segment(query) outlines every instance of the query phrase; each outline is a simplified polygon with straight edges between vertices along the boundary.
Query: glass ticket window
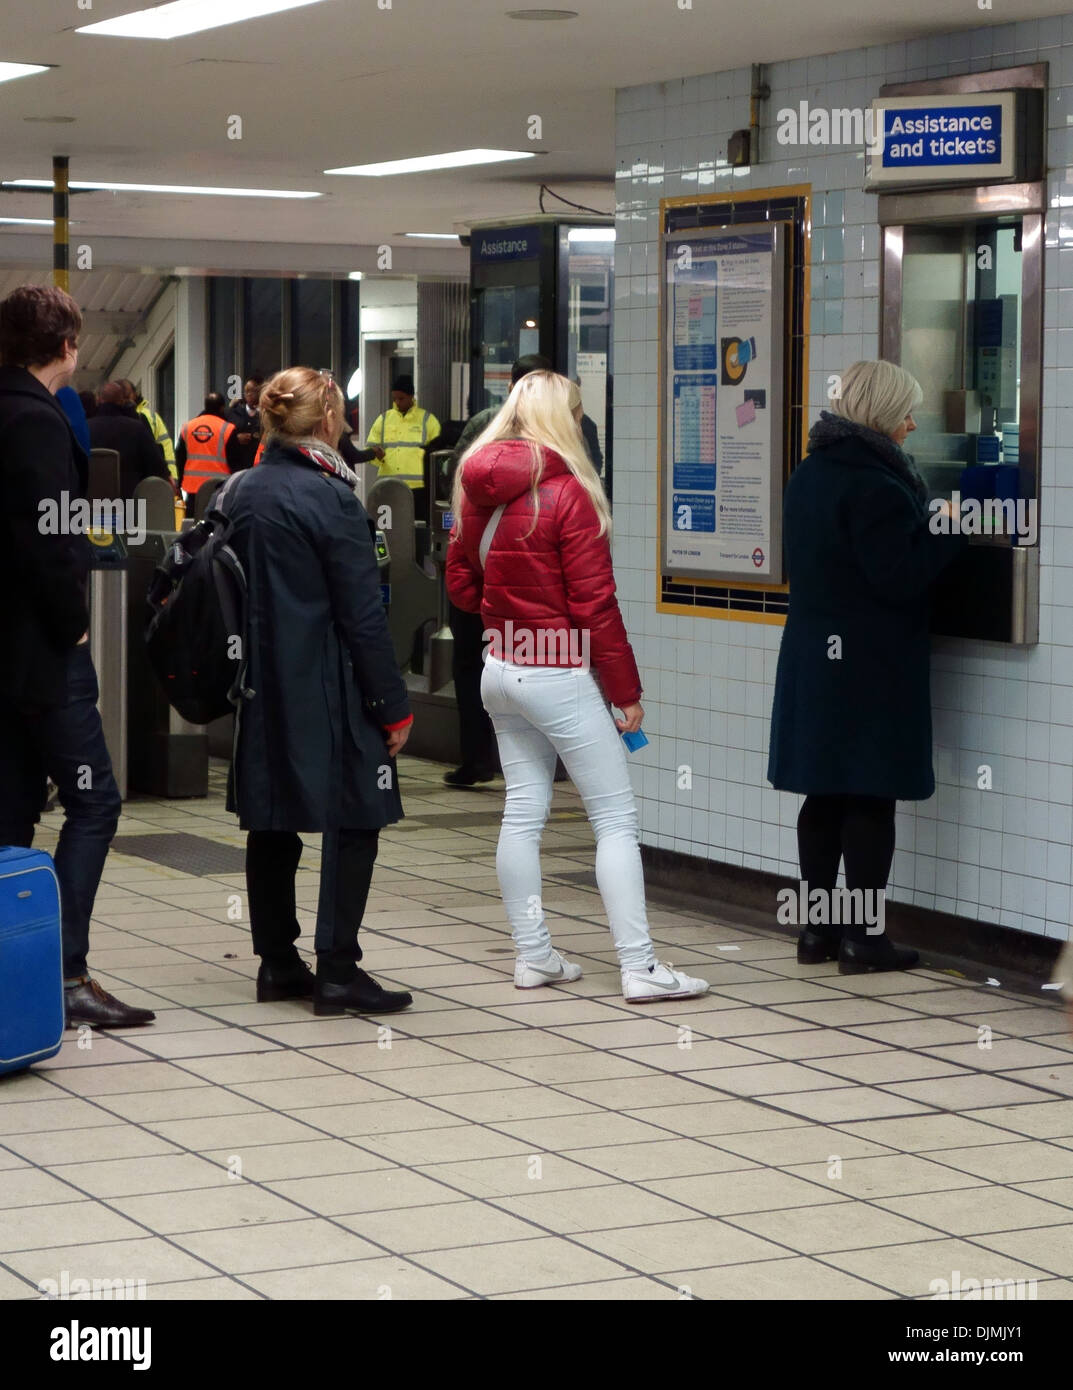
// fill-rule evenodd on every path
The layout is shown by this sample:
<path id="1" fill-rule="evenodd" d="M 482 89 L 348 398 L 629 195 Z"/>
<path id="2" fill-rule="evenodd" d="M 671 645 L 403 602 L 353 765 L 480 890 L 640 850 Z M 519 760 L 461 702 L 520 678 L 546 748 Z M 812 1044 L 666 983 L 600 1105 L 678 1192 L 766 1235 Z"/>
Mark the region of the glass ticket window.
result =
<path id="1" fill-rule="evenodd" d="M 1034 183 L 881 193 L 878 202 L 882 239 L 880 356 L 903 366 L 920 382 L 924 395 L 905 445 L 927 484 L 930 502 L 947 498 L 955 505 L 949 518 L 934 510 L 930 523 L 935 530 L 960 530 L 971 542 L 931 589 L 932 632 L 1029 646 L 1038 639 L 1039 583 L 1039 480 L 1042 341 L 1043 221 L 1045 184 Z"/>
<path id="2" fill-rule="evenodd" d="M 599 472 L 609 479 L 611 449 L 610 366 L 615 240 L 614 228 L 566 227 L 561 232 L 560 264 L 565 270 L 565 282 L 560 293 L 567 310 L 563 324 L 564 338 L 559 352 L 560 370 L 579 384 L 584 413 L 590 423 L 585 426 L 587 447 Z"/>
<path id="3" fill-rule="evenodd" d="M 972 220 L 952 225 L 905 226 L 902 258 L 901 363 L 921 384 L 925 396 L 914 417 L 917 428 L 905 442 L 934 497 L 1016 498 L 1023 495 L 1020 472 L 1020 377 L 1022 293 L 1022 218 L 1002 219 Z M 995 531 L 996 508 L 981 511 L 983 539 Z"/>
<path id="4" fill-rule="evenodd" d="M 476 402 L 476 409 L 501 405 L 509 394 L 511 370 L 514 361 L 520 356 L 539 352 L 540 332 L 540 292 L 538 284 L 515 285 L 485 287 L 482 296 L 482 319 L 483 335 L 481 363 L 481 385 L 484 395 Z"/>

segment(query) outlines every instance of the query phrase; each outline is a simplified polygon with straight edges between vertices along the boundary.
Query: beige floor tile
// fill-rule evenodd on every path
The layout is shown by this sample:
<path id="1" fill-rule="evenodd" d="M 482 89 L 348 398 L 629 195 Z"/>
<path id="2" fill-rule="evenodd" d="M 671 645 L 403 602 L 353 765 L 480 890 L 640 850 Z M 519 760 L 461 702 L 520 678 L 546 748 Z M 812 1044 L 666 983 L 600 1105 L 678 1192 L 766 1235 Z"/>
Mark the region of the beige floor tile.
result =
<path id="1" fill-rule="evenodd" d="M 421 1263 L 479 1294 L 490 1294 L 561 1286 L 568 1283 L 610 1279 L 623 1272 L 620 1264 L 570 1242 L 553 1238 L 539 1238 L 534 1240 L 488 1244 L 473 1248 L 460 1248 L 422 1253 Z"/>
<path id="2" fill-rule="evenodd" d="M 441 1169 L 429 1170 L 431 1177 L 398 1166 L 362 1172 L 310 1178 L 298 1178 L 271 1183 L 271 1190 L 324 1216 L 347 1215 L 369 1211 L 439 1204 L 451 1201 L 453 1196 L 462 1201 L 463 1193 L 454 1194 L 450 1188 L 435 1180 Z M 524 1164 L 524 1158 L 518 1158 L 519 1164 Z"/>
<path id="3" fill-rule="evenodd" d="M 66 1204 L 76 1201 L 84 1195 L 68 1183 L 42 1170 L 32 1167 L 5 1170 L 0 1186 L 0 1221 L 5 1210 L 18 1209 L 40 1205 Z"/>
<path id="4" fill-rule="evenodd" d="M 251 1289 L 245 1287 L 238 1280 L 222 1277 L 159 1284 L 147 1290 L 147 1298 L 151 1300 L 211 1302 L 232 1301 L 262 1301 L 264 1296 Z"/>
<path id="5" fill-rule="evenodd" d="M 363 1076 L 409 1068 L 429 1068 L 461 1061 L 456 1052 L 441 1045 L 385 1033 L 372 1042 L 344 1043 L 304 1049 L 302 1055 L 306 1058 L 313 1059 L 336 1070 Z M 386 1076 L 382 1084 L 389 1086 L 395 1084 Z"/>
<path id="6" fill-rule="evenodd" d="M 838 1124 L 862 1119 L 925 1113 L 926 1107 L 922 1104 L 879 1089 L 862 1086 L 850 1086 L 837 1089 L 781 1094 L 765 1097 L 774 1105 L 791 1113 L 822 1123 Z"/>
<path id="7" fill-rule="evenodd" d="M 780 1113 L 764 1105 L 742 1100 L 726 1100 L 697 1105 L 647 1108 L 635 1114 L 647 1122 L 673 1132 L 691 1137 L 710 1137 L 717 1139 L 718 1135 L 768 1128 L 787 1128 L 803 1124 L 800 1117 Z"/>
<path id="8" fill-rule="evenodd" d="M 81 1097 L 100 1097 L 123 1094 L 177 1090 L 196 1086 L 197 1078 L 184 1070 L 166 1063 L 140 1061 L 136 1062 L 73 1068 L 60 1068 L 44 1073 L 55 1083 Z"/>
<path id="9" fill-rule="evenodd" d="M 557 1035 L 530 1028 L 492 1034 L 461 1035 L 446 1038 L 438 1046 L 460 1056 L 499 1063 L 519 1057 L 531 1057 L 553 1055 L 570 1052 L 579 1053 L 579 1044 Z"/>
<path id="10" fill-rule="evenodd" d="M 204 1084 L 192 1084 L 185 1089 L 164 1091 L 160 1093 L 146 1092 L 102 1096 L 98 1102 L 112 1113 L 136 1123 L 156 1126 L 159 1122 L 193 1118 L 203 1118 L 254 1112 L 262 1109 L 254 1101 L 214 1085 Z M 188 1077 L 189 1082 L 196 1083 L 198 1078 Z"/>
<path id="11" fill-rule="evenodd" d="M 301 1280 L 300 1267 L 314 1262 L 318 1264 L 367 1258 L 378 1253 L 368 1242 L 328 1221 L 308 1217 L 299 1220 L 185 1233 L 171 1237 L 176 1244 L 221 1270 L 240 1275 L 257 1271 L 286 1270 L 292 1272 L 297 1285 Z M 288 1297 L 298 1296 L 294 1291 Z"/>
<path id="12" fill-rule="evenodd" d="M 179 1154 L 77 1163 L 53 1166 L 52 1172 L 93 1196 L 105 1198 L 146 1193 L 167 1193 L 228 1183 L 227 1173 L 195 1155 Z"/>
<path id="13" fill-rule="evenodd" d="M 1059 1049 L 1013 1037 L 1006 1037 L 995 1034 L 990 1037 L 990 1047 L 982 1047 L 975 1043 L 952 1044 L 924 1049 L 930 1056 L 978 1070 L 1007 1073 L 1015 1069 L 1036 1069 L 1043 1073 L 1061 1071 L 1064 1064 L 1067 1074 L 1073 1072 L 1070 1055 Z"/>
<path id="14" fill-rule="evenodd" d="M 170 1141 L 191 1150 L 199 1150 L 230 1146 L 234 1152 L 248 1145 L 259 1145 L 309 1140 L 321 1137 L 315 1125 L 304 1123 L 304 1117 L 317 1112 L 303 1111 L 301 1120 L 263 1110 L 247 1113 L 198 1119 L 151 1122 L 148 1127 Z"/>
<path id="15" fill-rule="evenodd" d="M 599 1281 L 582 1284 L 567 1285 L 541 1290 L 528 1290 L 487 1296 L 494 1301 L 591 1301 L 606 1302 L 672 1300 L 680 1297 L 675 1289 L 657 1280 L 638 1277 L 628 1277 L 623 1279 Z"/>
<path id="16" fill-rule="evenodd" d="M 644 1179 L 696 1175 L 724 1171 L 732 1167 L 749 1166 L 749 1160 L 736 1160 L 708 1144 L 678 1137 L 661 1140 L 588 1148 L 571 1151 L 571 1157 L 579 1163 L 628 1182 L 636 1182 Z"/>
<path id="17" fill-rule="evenodd" d="M 786 1254 L 784 1247 L 715 1220 L 701 1216 L 690 1219 L 594 1232 L 575 1237 L 579 1242 L 636 1270 L 654 1274 L 683 1267 L 704 1267 L 739 1264 L 743 1262 L 778 1258 Z"/>
<path id="18" fill-rule="evenodd" d="M 762 1300 L 767 1301 L 840 1301 L 877 1300 L 891 1297 L 889 1293 L 861 1279 L 852 1278 L 815 1260 L 803 1258 L 791 1258 L 766 1261 L 758 1264 L 740 1263 L 724 1269 L 680 1270 L 667 1274 L 679 1287 L 691 1289 L 694 1297 L 712 1301 Z"/>
<path id="19" fill-rule="evenodd" d="M 626 1049 L 617 1055 L 631 1059 L 648 1067 L 654 1067 L 667 1072 L 682 1073 L 741 1065 L 757 1064 L 767 1060 L 766 1056 L 757 1050 L 719 1040 L 697 1039 L 687 1035 L 680 1040 L 644 1047 Z"/>
<path id="20" fill-rule="evenodd" d="M 667 1042 L 676 1042 L 678 1036 L 676 1025 L 649 1014 L 645 1017 L 634 1019 L 624 1016 L 622 1022 L 571 1025 L 555 1028 L 555 1032 L 584 1046 L 609 1049 L 624 1048 Z"/>
<path id="21" fill-rule="evenodd" d="M 998 1183 L 1020 1183 L 1026 1181 L 1073 1177 L 1073 1151 L 1043 1142 L 1019 1142 L 936 1150 L 930 1156 L 935 1162 Z"/>
<path id="22" fill-rule="evenodd" d="M 562 1152 L 578 1148 L 642 1142 L 667 1138 L 667 1132 L 636 1118 L 604 1110 L 591 1113 L 536 1119 L 497 1122 L 497 1128 L 534 1146 L 534 1151 Z"/>
<path id="23" fill-rule="evenodd" d="M 299 1269 L 247 1274 L 242 1281 L 274 1300 L 336 1300 L 355 1301 L 384 1300 L 451 1300 L 466 1298 L 469 1292 L 401 1258 L 381 1255 L 377 1258 L 306 1266 Z"/>
<path id="24" fill-rule="evenodd" d="M 878 1198 L 877 1203 L 886 1209 L 956 1236 L 977 1236 L 983 1233 L 1009 1231 L 1073 1220 L 1073 1213 L 1058 1205 L 1042 1200 L 1042 1196 L 989 1184 L 955 1191 Z"/>
<path id="25" fill-rule="evenodd" d="M 1013 1137 L 1028 1133 L 1032 1138 L 1073 1138 L 1073 1101 L 1059 1101 L 1041 1098 L 1029 1105 L 999 1105 L 973 1112 L 973 1118 L 1007 1130 L 1013 1130 Z"/>
<path id="26" fill-rule="evenodd" d="M 141 1228 L 97 1202 L 86 1200 L 70 1201 L 62 1198 L 58 1204 L 28 1206 L 0 1211 L 0 1252 L 37 1249 L 83 1243 L 120 1240 L 146 1234 Z M 78 1195 L 66 1189 L 68 1197 Z"/>
<path id="27" fill-rule="evenodd" d="M 942 1231 L 933 1231 L 920 1223 L 861 1202 L 842 1203 L 768 1212 L 758 1212 L 727 1217 L 729 1223 L 759 1236 L 778 1242 L 803 1255 L 810 1255 L 945 1238 Z"/>
<path id="28" fill-rule="evenodd" d="M 48 1076 L 44 1069 L 40 1067 L 7 1075 L 0 1079 L 0 1119 L 5 1114 L 4 1106 L 42 1100 L 58 1100 L 64 1098 L 64 1094 Z"/>
<path id="29" fill-rule="evenodd" d="M 942 1076 L 965 1075 L 963 1068 L 921 1053 L 903 1052 L 888 1047 L 881 1051 L 837 1058 L 810 1059 L 810 1064 L 814 1069 L 847 1080 L 876 1085 L 892 1082 L 926 1079 Z"/>
<path id="30" fill-rule="evenodd" d="M 424 1128 L 456 1126 L 458 1122 L 456 1115 L 416 1100 L 402 1099 L 361 1104 L 320 1107 L 302 1111 L 302 1122 L 329 1135 L 346 1138 Z"/>
<path id="31" fill-rule="evenodd" d="M 114 1116 L 97 1105 L 79 1099 L 67 1098 L 63 1099 L 41 1099 L 30 1101 L 14 1101 L 0 1107 L 0 1141 L 10 1136 L 47 1131 L 62 1128 L 71 1131 L 114 1123 Z M 51 1086 L 51 1095 L 65 1094 Z"/>
<path id="32" fill-rule="evenodd" d="M 470 1196 L 488 1198 L 502 1197 L 538 1191 L 606 1185 L 606 1175 L 592 1171 L 556 1154 L 534 1151 L 529 1154 L 428 1167 L 420 1170 Z"/>
<path id="33" fill-rule="evenodd" d="M 875 1036 L 870 1030 L 877 1026 L 909 1019 L 916 1022 L 909 1011 L 883 1001 L 863 998 L 847 998 L 847 999 L 821 1003 L 784 1004 L 777 1006 L 777 1011 L 785 1015 L 811 1024 L 848 1028 L 864 1032 L 866 1036 Z"/>
<path id="34" fill-rule="evenodd" d="M 232 1083 L 232 1088 L 259 1105 L 290 1112 L 301 1112 L 316 1107 L 369 1103 L 398 1099 L 397 1091 L 405 1088 L 389 1089 L 385 1086 L 351 1074 L 338 1072 L 324 1076 Z"/>
<path id="35" fill-rule="evenodd" d="M 353 1230 L 364 1238 L 398 1254 L 414 1254 L 425 1251 L 543 1237 L 547 1232 L 483 1201 L 463 1200 L 446 1204 L 363 1212 L 355 1215 L 336 1217 L 337 1222 Z"/>
<path id="36" fill-rule="evenodd" d="M 467 1035 L 473 1033 L 505 1031 L 519 1026 L 510 1020 L 487 1013 L 481 1013 L 456 1005 L 447 1008 L 447 1001 L 439 1001 L 439 1008 L 420 1014 L 408 1009 L 404 1015 L 392 1016 L 398 1019 L 397 1030 L 405 1035 L 423 1038 L 446 1037 L 453 1035 Z"/>
<path id="37" fill-rule="evenodd" d="M 535 1193 L 496 1199 L 497 1205 L 520 1217 L 528 1218 L 556 1234 L 569 1235 L 625 1227 L 672 1222 L 687 1219 L 694 1214 L 677 1204 L 655 1194 L 639 1190 L 626 1182 L 609 1186 Z"/>
<path id="38" fill-rule="evenodd" d="M 843 1158 L 836 1138 L 832 1146 L 832 1155 L 842 1158 L 841 1166 L 837 1167 L 824 1160 L 815 1163 L 788 1166 L 783 1170 L 818 1183 L 828 1182 L 833 1192 L 864 1199 L 876 1197 L 974 1187 L 982 1184 L 982 1179 L 930 1160 L 940 1157 L 935 1153 L 928 1159 L 906 1154 L 858 1158 Z"/>
<path id="39" fill-rule="evenodd" d="M 562 1089 L 580 1099 L 614 1110 L 642 1111 L 647 1108 L 659 1106 L 710 1103 L 713 1098 L 711 1087 L 700 1080 L 697 1072 L 681 1077 L 660 1073 L 608 1080 L 560 1083 Z"/>
<path id="40" fill-rule="evenodd" d="M 319 1139 L 314 1141 L 245 1147 L 237 1154 L 229 1148 L 202 1151 L 201 1156 L 229 1171 L 236 1169 L 235 1158 L 239 1160 L 238 1171 L 246 1181 L 259 1183 L 288 1178 L 322 1176 L 326 1174 L 359 1172 L 393 1166 L 392 1161 L 340 1139 Z"/>
<path id="41" fill-rule="evenodd" d="M 804 1162 L 827 1163 L 830 1158 L 837 1155 L 846 1160 L 888 1154 L 890 1150 L 879 1144 L 862 1138 L 852 1137 L 840 1131 L 817 1125 L 798 1125 L 791 1128 L 762 1130 L 717 1136 L 706 1140 L 719 1150 L 759 1164 L 778 1167 Z"/>
<path id="42" fill-rule="evenodd" d="M 764 1061 L 755 1065 L 743 1065 L 705 1070 L 693 1074 L 693 1080 L 723 1092 L 752 1097 L 838 1088 L 845 1084 L 842 1079 L 819 1072 L 801 1063 Z"/>
<path id="43" fill-rule="evenodd" d="M 736 1001 L 724 1001 L 729 1007 L 713 1010 L 711 997 L 706 997 L 702 1002 L 705 1008 L 676 1015 L 674 1021 L 680 1026 L 688 1026 L 697 1034 L 711 1039 L 734 1038 L 741 1041 L 743 1046 L 754 1046 L 746 1040 L 751 1035 L 762 1035 L 766 1037 L 779 1033 L 798 1034 L 806 1027 L 802 1020 L 757 1007 L 745 1008 L 737 1007 Z M 824 1029 L 831 1036 L 837 1036 Z"/>
<path id="44" fill-rule="evenodd" d="M 572 1096 L 537 1085 L 528 1085 L 510 1089 L 435 1096 L 436 1106 L 457 1118 L 447 1122 L 456 1123 L 458 1117 L 483 1123 L 498 1124 L 506 1121 L 557 1116 L 594 1113 L 595 1107 Z"/>
<path id="45" fill-rule="evenodd" d="M 383 1073 L 381 1079 L 384 1085 L 391 1088 L 393 1099 L 401 1095 L 415 1098 L 436 1097 L 442 1094 L 464 1094 L 468 1092 L 510 1088 L 512 1084 L 520 1087 L 527 1084 L 521 1077 L 516 1078 L 490 1065 L 461 1059 L 451 1063 L 433 1066 L 406 1067 Z"/>
<path id="46" fill-rule="evenodd" d="M 991 1253 L 979 1245 L 955 1239 L 892 1245 L 867 1250 L 827 1253 L 824 1262 L 863 1279 L 870 1279 L 880 1286 L 904 1297 L 922 1297 L 951 1288 L 954 1271 L 958 1271 L 963 1284 L 966 1279 L 1012 1279 L 1044 1276 L 1049 1272 L 1037 1265 L 1029 1265 L 1007 1255 Z M 946 1280 L 945 1286 L 933 1281 Z"/>
<path id="47" fill-rule="evenodd" d="M 1011 1003 L 1024 1004 L 1015 996 L 1003 997 L 988 995 L 981 1002 L 978 1009 L 973 1007 L 960 1016 L 974 1027 L 987 1024 L 996 1032 L 1023 1037 L 1044 1037 L 1048 1045 L 1058 1045 L 1058 1040 L 1068 1038 L 1068 1020 L 1064 1010 L 1055 1006 L 1005 1007 Z M 1051 1034 L 1057 1035 L 1052 1041 Z"/>
<path id="48" fill-rule="evenodd" d="M 840 991 L 818 981 L 801 978 L 770 978 L 748 983 L 724 983 L 722 973 L 718 969 L 712 972 L 712 984 L 713 992 L 744 1003 L 759 1005 L 768 1005 L 803 1002 L 823 1003 L 835 1001 L 845 997 Z"/>
<path id="49" fill-rule="evenodd" d="M 63 1130 L 7 1136 L 5 1142 L 16 1152 L 32 1163 L 49 1166 L 74 1162 L 88 1162 L 97 1160 L 171 1154 L 178 1152 L 175 1147 L 159 1137 L 130 1124 L 114 1124 L 71 1132 Z"/>
<path id="50" fill-rule="evenodd" d="M 146 1061 L 138 1049 L 142 1028 L 133 1028 L 119 1033 L 106 1033 L 91 1030 L 81 1034 L 72 1029 L 65 1030 L 64 1041 L 59 1053 L 35 1066 L 34 1071 L 38 1076 L 62 1084 L 58 1074 L 62 1072 L 73 1074 L 101 1069 L 105 1066 Z M 132 999 L 133 995 L 128 992 L 124 996 L 124 1000 Z"/>
<path id="51" fill-rule="evenodd" d="M 848 1134 L 872 1140 L 895 1149 L 922 1152 L 975 1144 L 993 1144 L 1018 1141 L 1018 1135 L 981 1122 L 982 1115 L 989 1112 L 977 1111 L 973 1118 L 947 1114 L 913 1115 L 840 1124 L 839 1130 Z"/>
<path id="52" fill-rule="evenodd" d="M 531 1145 L 479 1125 L 464 1125 L 457 1127 L 428 1129 L 373 1136 L 362 1136 L 361 1143 L 364 1148 L 392 1162 L 414 1166 L 505 1156 L 531 1151 Z"/>
<path id="53" fill-rule="evenodd" d="M 231 1181 L 227 1186 L 173 1193 L 113 1198 L 112 1205 L 125 1215 L 162 1235 L 276 1223 L 308 1218 L 308 1212 L 276 1195 L 252 1185 L 247 1181 Z"/>
<path id="54" fill-rule="evenodd" d="M 968 1043 L 976 1047 L 979 1035 L 976 1027 L 952 1019 L 931 1017 L 891 1022 L 860 1023 L 852 1025 L 855 1032 L 889 1046 L 921 1049 L 953 1044 Z"/>
<path id="55" fill-rule="evenodd" d="M 1051 1065 L 1020 1070 L 1011 1070 L 1005 1073 L 1010 1080 L 1019 1081 L 1041 1088 L 1046 1091 L 1053 1092 L 1064 1095 L 1073 1095 L 1073 1065 Z"/>
<path id="56" fill-rule="evenodd" d="M 49 1246 L 45 1248 L 5 1253 L 4 1260 L 9 1268 L 38 1284 L 47 1279 L 59 1283 L 63 1271 L 67 1271 L 71 1279 L 145 1280 L 149 1286 L 174 1280 L 196 1279 L 215 1275 L 220 1272 L 162 1239 L 153 1236 L 74 1245 Z"/>
<path id="57" fill-rule="evenodd" d="M 528 1056 L 515 1059 L 506 1059 L 497 1063 L 498 1069 L 541 1085 L 564 1086 L 569 1083 L 600 1081 L 616 1078 L 645 1078 L 651 1076 L 651 1072 L 641 1064 L 615 1053 L 592 1050 L 581 1050 L 536 1057 Z"/>
<path id="58" fill-rule="evenodd" d="M 1033 1180 L 1015 1184 L 1018 1191 L 1068 1207 L 1073 1207 L 1073 1180 L 1066 1178 L 1037 1181 Z"/>
<path id="59" fill-rule="evenodd" d="M 885 1087 L 887 1091 L 922 1103 L 956 1111 L 972 1110 L 999 1105 L 1048 1099 L 1044 1093 L 1023 1084 L 998 1076 L 982 1074 L 911 1082 L 891 1083 Z"/>
<path id="60" fill-rule="evenodd" d="M 333 1068 L 310 1057 L 307 1053 L 287 1051 L 281 1049 L 265 1052 L 227 1055 L 222 1057 L 210 1057 L 183 1059 L 182 1066 L 185 1072 L 216 1085 L 231 1086 L 242 1083 L 283 1080 L 299 1077 L 318 1077 L 335 1075 Z"/>
<path id="61" fill-rule="evenodd" d="M 806 1181 L 790 1173 L 755 1167 L 725 1172 L 712 1176 L 649 1180 L 645 1187 L 702 1213 L 718 1216 L 837 1202 L 839 1194 L 832 1190 L 833 1186 Z"/>
<path id="62" fill-rule="evenodd" d="M 197 1031 L 145 1034 L 139 1037 L 139 1044 L 146 1052 L 162 1058 L 177 1059 L 205 1056 L 215 1056 L 271 1050 L 277 1046 L 275 1042 L 246 1031 L 224 1027 L 216 1027 Z"/>

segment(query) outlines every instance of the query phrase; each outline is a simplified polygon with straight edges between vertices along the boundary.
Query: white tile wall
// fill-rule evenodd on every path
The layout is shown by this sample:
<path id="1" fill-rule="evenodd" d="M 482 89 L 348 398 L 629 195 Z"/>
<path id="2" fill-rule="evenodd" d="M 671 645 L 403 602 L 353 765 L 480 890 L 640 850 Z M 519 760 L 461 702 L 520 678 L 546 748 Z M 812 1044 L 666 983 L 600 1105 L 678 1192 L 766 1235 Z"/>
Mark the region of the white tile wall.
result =
<path id="1" fill-rule="evenodd" d="M 727 138 L 748 121 L 748 69 L 621 90 L 617 95 L 617 217 L 615 349 L 615 559 L 622 605 L 645 681 L 646 730 L 652 743 L 634 764 L 644 843 L 712 860 L 797 876 L 795 823 L 800 798 L 770 789 L 765 770 L 779 627 L 657 613 L 656 532 L 659 199 L 805 182 L 813 186 L 810 418 L 823 406 L 825 375 L 878 352 L 879 241 L 873 195 L 863 193 L 864 160 L 856 149 L 779 146 L 773 136 L 777 111 L 798 104 L 867 108 L 882 84 L 1045 61 L 1050 63 L 1041 490 L 1041 640 L 1036 648 L 1019 650 L 968 641 L 936 640 L 932 664 L 937 795 L 926 803 L 900 803 L 891 898 L 1060 938 L 1070 935 L 1073 777 L 1073 208 L 1058 201 L 1073 198 L 1073 14 L 771 65 L 760 161 L 747 171 L 726 165 Z M 983 764 L 992 768 L 992 791 L 977 789 Z M 680 788 L 682 765 L 692 768 L 692 787 Z"/>

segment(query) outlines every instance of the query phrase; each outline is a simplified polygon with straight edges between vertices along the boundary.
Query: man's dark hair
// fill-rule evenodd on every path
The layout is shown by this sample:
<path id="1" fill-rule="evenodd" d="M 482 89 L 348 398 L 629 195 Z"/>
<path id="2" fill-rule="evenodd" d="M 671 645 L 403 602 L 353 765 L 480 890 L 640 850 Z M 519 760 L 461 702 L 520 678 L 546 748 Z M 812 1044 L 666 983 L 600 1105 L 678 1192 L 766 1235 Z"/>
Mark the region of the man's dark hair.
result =
<path id="1" fill-rule="evenodd" d="M 140 399 L 140 394 L 132 381 L 128 379 L 118 379 L 118 384 L 126 390 L 132 404 L 137 404 Z"/>
<path id="2" fill-rule="evenodd" d="M 78 394 L 88 421 L 96 415 L 98 402 L 95 394 L 91 391 L 81 391 Z"/>
<path id="3" fill-rule="evenodd" d="M 215 392 L 211 392 L 206 395 L 204 402 L 204 409 L 205 413 L 221 416 L 225 416 L 226 404 L 224 398 L 220 393 Z"/>
<path id="4" fill-rule="evenodd" d="M 527 354 L 517 359 L 511 369 L 511 383 L 512 387 L 525 376 L 536 371 L 549 371 L 553 370 L 551 362 L 545 357 L 539 354 Z"/>
<path id="5" fill-rule="evenodd" d="M 33 367 L 45 365 L 63 357 L 67 343 L 76 341 L 82 326 L 82 315 L 75 301 L 63 290 L 50 286 L 25 285 L 14 290 L 0 305 L 0 357 L 5 365 Z"/>

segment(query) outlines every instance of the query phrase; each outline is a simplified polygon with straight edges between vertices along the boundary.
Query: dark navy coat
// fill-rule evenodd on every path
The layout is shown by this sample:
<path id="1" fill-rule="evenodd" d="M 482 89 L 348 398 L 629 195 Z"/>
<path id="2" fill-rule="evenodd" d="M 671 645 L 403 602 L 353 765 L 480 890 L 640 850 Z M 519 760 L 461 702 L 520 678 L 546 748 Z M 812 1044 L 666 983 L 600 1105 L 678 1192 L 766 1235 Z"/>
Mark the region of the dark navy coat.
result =
<path id="1" fill-rule="evenodd" d="M 909 800 L 927 799 L 933 792 L 928 589 L 936 577 L 966 543 L 965 537 L 934 535 L 929 529 L 929 512 L 909 483 L 860 437 L 841 439 L 809 454 L 791 476 L 784 499 L 784 539 L 790 587 L 789 612 L 779 655 L 771 726 L 768 777 L 775 788 L 805 794 L 850 794 Z"/>
<path id="2" fill-rule="evenodd" d="M 239 476 L 224 506 L 234 523 L 232 545 L 245 569 L 249 591 L 248 682 L 256 694 L 242 705 L 228 805 L 246 829 L 316 832 L 339 827 L 377 829 L 403 816 L 395 767 L 387 752 L 382 727 L 404 721 L 410 713 L 406 685 L 397 667 L 382 602 L 371 523 L 361 503 L 345 483 L 322 472 L 293 447 L 272 442 L 259 467 Z"/>

